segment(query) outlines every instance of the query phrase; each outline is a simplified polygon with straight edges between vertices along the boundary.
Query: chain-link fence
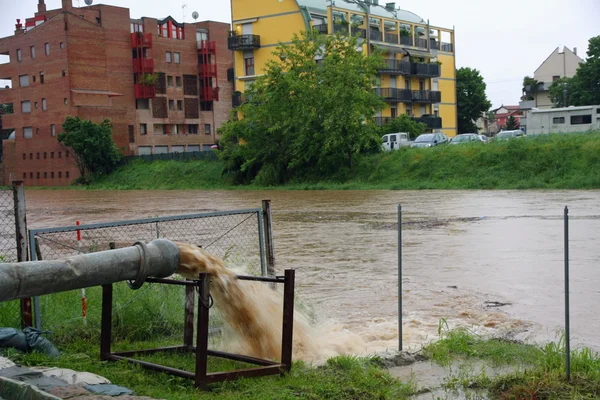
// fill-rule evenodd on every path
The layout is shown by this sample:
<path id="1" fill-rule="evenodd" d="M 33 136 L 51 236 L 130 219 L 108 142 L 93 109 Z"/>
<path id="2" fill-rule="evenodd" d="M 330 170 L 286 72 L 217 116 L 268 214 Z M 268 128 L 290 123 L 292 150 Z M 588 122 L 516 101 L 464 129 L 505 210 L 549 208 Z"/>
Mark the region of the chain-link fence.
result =
<path id="1" fill-rule="evenodd" d="M 14 198 L 14 192 L 12 188 L 4 187 L 0 187 L 0 262 L 4 263 L 9 262 L 17 262 L 17 257 L 15 215 Z M 20 301 L 0 302 L 0 327 L 20 327 L 21 323 L 20 306 Z"/>
<path id="2" fill-rule="evenodd" d="M 55 260 L 82 253 L 88 253 L 129 246 L 138 241 L 149 242 L 154 239 L 161 238 L 194 244 L 224 259 L 229 266 L 243 269 L 243 274 L 266 275 L 265 258 L 263 246 L 262 209 L 243 210 L 146 219 L 33 230 L 29 232 L 31 259 Z M 180 286 L 146 283 L 140 290 L 132 291 L 124 282 L 114 285 L 113 306 L 114 336 L 116 340 L 146 340 L 159 339 L 164 343 L 165 338 L 173 337 L 180 343 L 184 322 L 185 290 Z M 54 331 L 56 342 L 85 339 L 90 335 L 99 335 L 101 315 L 101 287 L 86 288 L 87 317 L 83 319 L 82 290 L 70 291 L 43 296 L 36 300 L 36 327 Z M 218 325 L 218 314 L 210 325 Z"/>

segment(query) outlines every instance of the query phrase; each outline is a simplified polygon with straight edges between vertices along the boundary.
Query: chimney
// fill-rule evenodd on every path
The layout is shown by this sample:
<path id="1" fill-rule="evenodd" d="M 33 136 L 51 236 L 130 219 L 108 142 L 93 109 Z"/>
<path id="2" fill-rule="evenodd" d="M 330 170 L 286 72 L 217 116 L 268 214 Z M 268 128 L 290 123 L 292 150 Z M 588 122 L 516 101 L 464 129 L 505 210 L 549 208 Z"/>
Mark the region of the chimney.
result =
<path id="1" fill-rule="evenodd" d="M 396 6 L 395 2 L 389 2 L 388 4 L 387 2 L 385 6 L 386 10 L 390 11 L 394 11 L 395 10 L 395 6 Z"/>
<path id="2" fill-rule="evenodd" d="M 38 13 L 41 13 L 46 12 L 46 6 L 44 0 L 39 0 L 38 3 Z"/>
<path id="3" fill-rule="evenodd" d="M 574 47 L 573 50 L 573 52 L 576 56 L 577 54 L 577 47 Z"/>
<path id="4" fill-rule="evenodd" d="M 73 8 L 72 5 L 72 0 L 62 0 L 62 8 L 63 10 L 67 10 Z"/>

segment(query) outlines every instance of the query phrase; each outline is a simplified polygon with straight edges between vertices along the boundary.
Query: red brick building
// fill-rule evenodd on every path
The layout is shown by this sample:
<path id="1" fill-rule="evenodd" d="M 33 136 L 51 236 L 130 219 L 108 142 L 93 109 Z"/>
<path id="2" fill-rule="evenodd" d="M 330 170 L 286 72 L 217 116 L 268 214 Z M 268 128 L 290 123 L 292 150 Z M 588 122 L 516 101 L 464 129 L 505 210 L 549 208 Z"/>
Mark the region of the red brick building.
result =
<path id="1" fill-rule="evenodd" d="M 62 9 L 47 11 L 43 0 L 39 0 L 38 12 L 23 25 L 17 20 L 15 35 L 0 39 L 0 55 L 9 55 L 9 63 L 0 64 L 0 79 L 11 80 L 12 87 L 0 89 L 0 104 L 12 105 L 14 113 L 2 115 L 3 128 L 15 130 L 14 139 L 3 140 L 2 178 L 6 184 L 15 179 L 22 179 L 30 186 L 54 186 L 67 185 L 79 176 L 72 155 L 56 140 L 66 116 L 77 116 L 97 122 L 108 119 L 113 123 L 113 139 L 125 154 L 155 154 L 173 152 L 195 152 L 209 149 L 218 139 L 216 131 L 229 116 L 233 91 L 232 83 L 228 81 L 228 71 L 233 65 L 232 55 L 226 47 L 230 24 L 216 22 L 180 23 L 170 17 L 160 20 L 152 18 L 130 19 L 129 9 L 103 5 L 73 8 L 70 0 L 62 0 Z"/>

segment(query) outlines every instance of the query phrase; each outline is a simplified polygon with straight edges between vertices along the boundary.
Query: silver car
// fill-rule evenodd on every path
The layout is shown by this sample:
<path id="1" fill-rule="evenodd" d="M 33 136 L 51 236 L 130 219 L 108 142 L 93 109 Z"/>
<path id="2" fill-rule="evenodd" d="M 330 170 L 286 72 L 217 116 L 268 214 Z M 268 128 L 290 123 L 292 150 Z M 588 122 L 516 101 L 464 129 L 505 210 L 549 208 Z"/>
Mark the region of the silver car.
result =
<path id="1" fill-rule="evenodd" d="M 410 148 L 425 148 L 432 147 L 448 143 L 448 139 L 446 135 L 442 133 L 429 133 L 423 134 L 418 136 L 412 144 Z"/>
<path id="2" fill-rule="evenodd" d="M 450 144 L 462 144 L 476 142 L 481 142 L 479 135 L 472 133 L 467 133 L 465 134 L 460 134 L 450 139 Z"/>

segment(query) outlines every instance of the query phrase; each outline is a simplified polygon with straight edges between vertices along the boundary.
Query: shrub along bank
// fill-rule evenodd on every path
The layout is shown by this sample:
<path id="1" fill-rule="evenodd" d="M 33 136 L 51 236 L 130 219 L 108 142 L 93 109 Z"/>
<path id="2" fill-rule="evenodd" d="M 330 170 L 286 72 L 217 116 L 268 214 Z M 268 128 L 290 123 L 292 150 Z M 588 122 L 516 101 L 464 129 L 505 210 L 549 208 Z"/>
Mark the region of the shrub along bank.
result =
<path id="1" fill-rule="evenodd" d="M 316 176 L 293 180 L 287 184 L 269 188 L 292 189 L 586 189 L 600 188 L 600 133 L 549 135 L 479 144 L 448 145 L 424 149 L 402 148 L 394 152 L 366 155 L 359 158 L 352 169 L 342 167 L 330 176 Z M 135 162 L 121 168 L 89 186 L 93 189 L 265 189 L 254 184 L 242 186 L 233 185 L 229 176 L 222 175 L 223 165 L 221 161 L 195 160 L 183 162 L 179 161 Z"/>

